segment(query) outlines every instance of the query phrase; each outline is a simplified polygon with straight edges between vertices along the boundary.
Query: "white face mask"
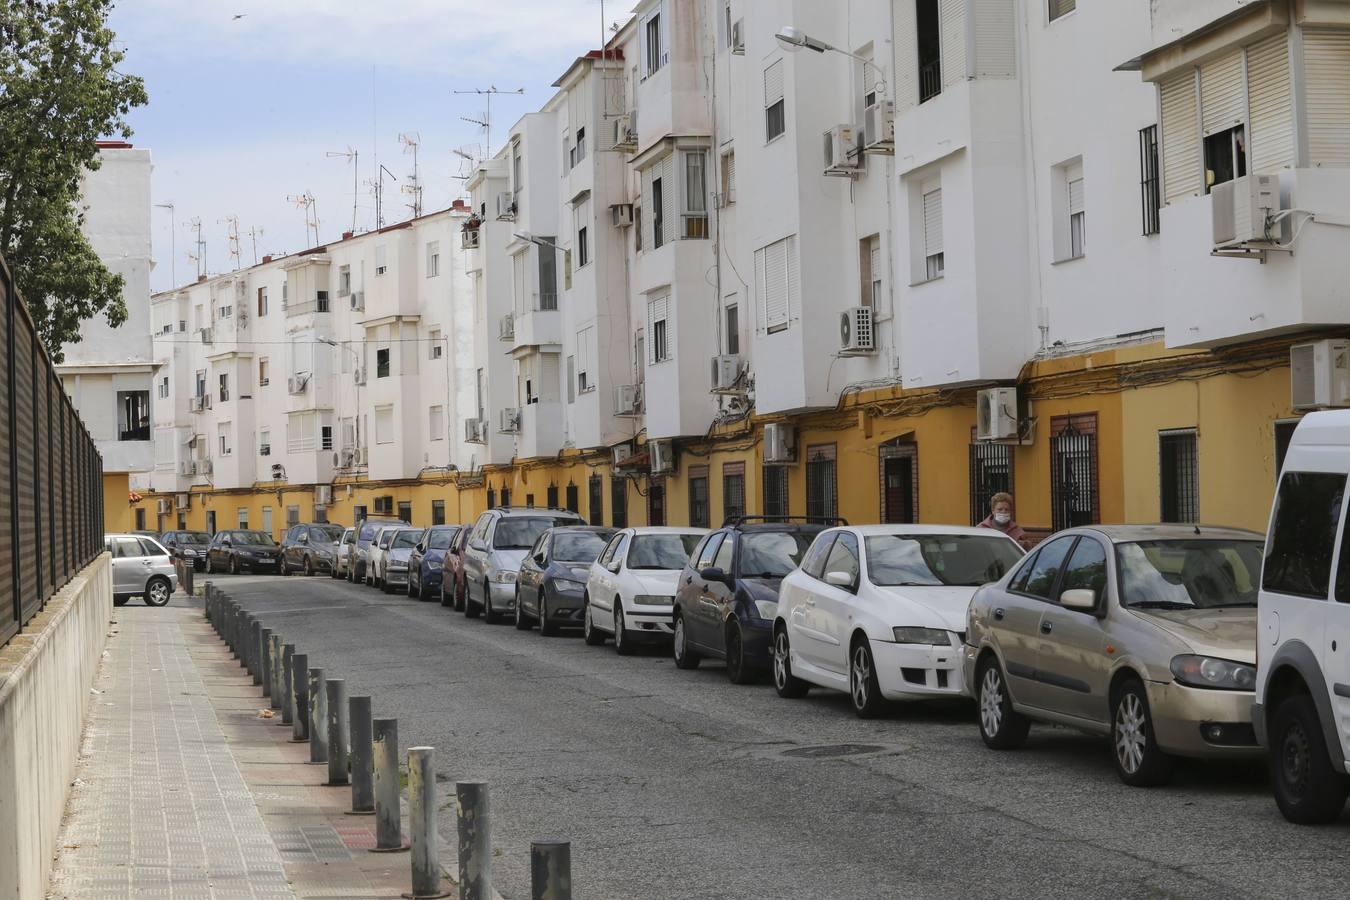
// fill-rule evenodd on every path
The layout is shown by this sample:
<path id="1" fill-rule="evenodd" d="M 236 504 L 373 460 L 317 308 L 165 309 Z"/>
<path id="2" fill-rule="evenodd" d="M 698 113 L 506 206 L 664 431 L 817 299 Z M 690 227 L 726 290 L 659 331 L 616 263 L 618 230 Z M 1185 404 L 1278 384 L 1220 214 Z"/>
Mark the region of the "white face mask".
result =
<path id="1" fill-rule="evenodd" d="M 995 523 L 1001 525 L 1007 525 L 1011 520 L 1011 515 L 1007 513 L 994 513 L 993 518 Z"/>

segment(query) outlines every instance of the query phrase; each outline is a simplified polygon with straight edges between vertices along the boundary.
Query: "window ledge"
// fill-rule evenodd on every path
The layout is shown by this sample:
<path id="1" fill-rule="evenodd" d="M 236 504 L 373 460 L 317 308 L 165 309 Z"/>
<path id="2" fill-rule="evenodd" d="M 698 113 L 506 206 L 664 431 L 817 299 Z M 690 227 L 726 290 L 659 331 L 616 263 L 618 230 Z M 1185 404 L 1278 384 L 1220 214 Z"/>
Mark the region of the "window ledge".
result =
<path id="1" fill-rule="evenodd" d="M 1051 265 L 1054 266 L 1058 266 L 1082 260 L 1086 258 L 1086 252 L 1077 256 L 1073 256 L 1052 260 Z"/>
<path id="2" fill-rule="evenodd" d="M 919 281 L 911 282 L 909 286 L 912 287 L 920 287 L 927 284 L 930 284 L 941 281 L 945 278 L 945 273 L 942 275 L 938 275 L 933 278 L 925 279 Z"/>

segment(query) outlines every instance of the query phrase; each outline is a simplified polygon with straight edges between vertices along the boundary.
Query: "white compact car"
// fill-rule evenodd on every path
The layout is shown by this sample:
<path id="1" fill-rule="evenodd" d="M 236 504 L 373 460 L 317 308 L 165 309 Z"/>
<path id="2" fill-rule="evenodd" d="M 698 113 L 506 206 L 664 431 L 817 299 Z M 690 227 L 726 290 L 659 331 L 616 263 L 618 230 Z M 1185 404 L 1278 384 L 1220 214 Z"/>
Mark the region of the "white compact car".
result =
<path id="1" fill-rule="evenodd" d="M 407 526 L 399 525 L 381 525 L 370 542 L 365 570 L 365 580 L 367 585 L 379 588 L 383 587 L 383 566 L 385 557 L 396 534 Z"/>
<path id="2" fill-rule="evenodd" d="M 969 602 L 980 585 L 999 580 L 1024 554 L 1019 543 L 992 529 L 946 526 L 884 525 L 833 528 L 819 534 L 797 569 L 782 580 L 773 641 L 773 675 L 778 694 L 788 698 L 802 697 L 812 685 L 849 692 L 856 715 L 866 718 L 880 714 L 888 701 L 962 696 L 968 693 L 962 675 L 962 645 Z"/>
<path id="3" fill-rule="evenodd" d="M 586 644 L 601 645 L 608 635 L 614 635 L 616 652 L 626 655 L 634 651 L 637 640 L 668 638 L 672 633 L 673 604 L 679 577 L 691 553 L 708 531 L 704 529 L 665 527 L 624 528 L 614 536 L 591 567 L 587 583 L 583 628 Z"/>

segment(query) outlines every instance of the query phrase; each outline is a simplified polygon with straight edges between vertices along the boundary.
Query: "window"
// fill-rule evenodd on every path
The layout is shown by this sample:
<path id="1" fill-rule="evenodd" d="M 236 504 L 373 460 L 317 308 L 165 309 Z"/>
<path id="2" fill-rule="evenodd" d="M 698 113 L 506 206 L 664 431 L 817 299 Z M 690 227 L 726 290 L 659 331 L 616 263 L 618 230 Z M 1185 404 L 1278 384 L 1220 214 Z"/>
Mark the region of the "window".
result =
<path id="1" fill-rule="evenodd" d="M 223 402 L 230 400 L 229 383 L 229 377 L 228 373 L 220 373 L 218 376 L 219 383 L 218 390 L 219 400 Z"/>
<path id="2" fill-rule="evenodd" d="M 444 525 L 446 521 L 445 514 L 445 501 L 437 499 L 432 501 L 432 526 Z"/>
<path id="3" fill-rule="evenodd" d="M 922 193 L 921 218 L 922 251 L 924 259 L 924 280 L 929 281 L 942 277 L 945 272 L 945 260 L 943 234 L 942 192 L 940 187 L 934 187 Z"/>
<path id="4" fill-rule="evenodd" d="M 288 529 L 298 524 L 300 520 L 299 505 L 287 505 L 286 526 Z"/>
<path id="5" fill-rule="evenodd" d="M 320 313 L 326 313 L 330 311 L 330 303 L 329 292 L 325 290 L 316 291 L 316 311 Z"/>
<path id="6" fill-rule="evenodd" d="M 227 305 L 219 307 L 219 319 L 227 319 L 232 317 L 232 305 Z"/>
<path id="7" fill-rule="evenodd" d="M 266 316 L 268 312 L 268 288 L 264 286 L 257 289 L 257 315 L 260 317 Z"/>
<path id="8" fill-rule="evenodd" d="M 431 441 L 440 441 L 444 439 L 446 430 L 445 425 L 444 406 L 437 405 L 430 408 L 429 415 L 429 433 Z"/>
<path id="9" fill-rule="evenodd" d="M 577 268 L 585 267 L 590 261 L 588 237 L 588 227 L 582 226 L 577 229 Z"/>
<path id="10" fill-rule="evenodd" d="M 118 391 L 117 395 L 118 413 L 118 441 L 149 441 L 151 437 L 149 391 Z M 163 395 L 167 397 L 167 378 L 163 390 Z"/>
<path id="11" fill-rule="evenodd" d="M 706 172 L 707 154 L 703 151 L 683 151 L 682 155 L 684 163 L 684 205 L 681 213 L 683 226 L 682 231 L 682 239 L 706 239 L 708 235 L 707 184 Z"/>
<path id="12" fill-rule="evenodd" d="M 376 350 L 377 370 L 377 378 L 389 377 L 390 373 L 390 350 L 386 348 Z"/>
<path id="13" fill-rule="evenodd" d="M 591 381 L 589 377 L 590 366 L 595 350 L 595 333 L 594 326 L 581 329 L 577 334 L 577 347 L 576 376 L 577 394 L 583 394 L 595 389 L 595 385 Z"/>
<path id="14" fill-rule="evenodd" d="M 611 525 L 616 528 L 627 528 L 627 487 L 628 481 L 626 477 L 620 476 L 610 478 L 611 496 Z"/>
<path id="15" fill-rule="evenodd" d="M 725 339 L 726 353 L 730 355 L 737 355 L 740 351 L 740 331 L 738 306 L 734 303 L 728 303 L 724 309 L 725 329 Z"/>
<path id="16" fill-rule="evenodd" d="M 850 577 L 850 585 L 856 589 L 860 574 L 860 568 L 857 541 L 853 534 L 845 531 L 839 532 L 826 560 L 824 571 L 826 575 L 836 572 L 842 572 Z"/>
<path id="17" fill-rule="evenodd" d="M 290 413 L 287 422 L 287 450 L 293 453 L 311 451 L 316 450 L 316 437 L 318 425 L 317 418 L 317 413 L 311 411 Z"/>
<path id="18" fill-rule="evenodd" d="M 660 177 L 653 177 L 651 191 L 651 201 L 653 237 L 652 242 L 653 249 L 659 249 L 665 243 L 664 226 L 664 179 Z"/>
<path id="19" fill-rule="evenodd" d="M 1295 421 L 1274 422 L 1275 458 L 1275 472 L 1278 484 L 1279 476 L 1283 469 L 1284 461 L 1298 423 L 1296 419 Z"/>
<path id="20" fill-rule="evenodd" d="M 398 518 L 405 522 L 412 523 L 412 517 L 411 502 L 407 501 L 400 501 L 398 504 Z"/>
<path id="21" fill-rule="evenodd" d="M 588 482 L 588 500 L 589 524 L 596 526 L 603 525 L 603 483 L 600 475 L 592 475 Z"/>
<path id="22" fill-rule="evenodd" d="M 440 273 L 440 264 L 439 241 L 429 241 L 426 246 L 426 277 L 437 277 Z"/>
<path id="23" fill-rule="evenodd" d="M 1076 0 L 1048 0 L 1048 17 L 1051 22 L 1073 11 L 1076 7 Z"/>
<path id="24" fill-rule="evenodd" d="M 186 332 L 186 320 L 179 320 L 178 325 L 178 331 L 181 333 Z"/>
<path id="25" fill-rule="evenodd" d="M 781 60 L 777 60 L 768 66 L 764 71 L 765 142 L 771 142 L 786 131 L 783 64 Z"/>
<path id="26" fill-rule="evenodd" d="M 971 525 L 977 525 L 990 514 L 990 501 L 996 493 L 1013 493 L 1013 470 L 1011 447 L 1006 444 L 982 442 L 976 440 L 976 432 L 972 427 L 969 458 L 970 495 L 971 499 L 970 518 Z"/>
<path id="27" fill-rule="evenodd" d="M 742 516 L 746 514 L 745 496 L 745 466 L 743 462 L 724 463 L 722 467 L 723 477 L 723 514 L 725 518 L 737 516 Z"/>
<path id="28" fill-rule="evenodd" d="M 548 311 L 557 310 L 557 251 L 552 237 L 540 237 L 548 244 L 537 251 L 538 261 L 539 296 L 538 309 Z"/>
<path id="29" fill-rule="evenodd" d="M 584 160 L 586 154 L 585 131 L 585 127 L 578 127 L 576 130 L 576 136 L 575 143 L 571 153 L 571 163 L 573 167 Z"/>
<path id="30" fill-rule="evenodd" d="M 1140 130 L 1139 134 L 1140 150 L 1140 179 L 1142 222 L 1142 234 L 1146 236 L 1160 233 L 1160 207 L 1161 203 L 1158 146 L 1158 125 L 1152 125 Z"/>
<path id="31" fill-rule="evenodd" d="M 493 509 L 497 508 L 496 490 L 493 487 L 489 486 L 486 493 L 486 504 L 488 509 Z M 480 530 L 485 533 L 486 529 L 485 524 Z"/>
<path id="32" fill-rule="evenodd" d="M 667 54 L 664 46 L 663 21 L 662 13 L 658 12 L 647 17 L 643 30 L 645 52 L 643 57 L 644 67 L 643 74 L 644 78 L 653 74 L 661 68 L 667 61 Z"/>
<path id="33" fill-rule="evenodd" d="M 262 509 L 262 525 L 261 530 L 270 535 L 273 533 L 273 512 L 271 506 L 264 506 Z"/>
<path id="34" fill-rule="evenodd" d="M 259 434 L 259 456 L 270 456 L 271 450 L 270 430 L 262 430 Z"/>
<path id="35" fill-rule="evenodd" d="M 333 425 L 320 425 L 320 450 L 332 451 L 334 447 L 333 430 Z"/>
<path id="36" fill-rule="evenodd" d="M 282 286 L 282 309 L 285 310 L 288 302 L 288 281 L 283 281 Z"/>
<path id="37" fill-rule="evenodd" d="M 763 470 L 763 510 L 765 515 L 772 516 L 789 516 L 788 491 L 788 471 L 785 466 L 775 465 L 764 465 Z"/>
<path id="38" fill-rule="evenodd" d="M 769 334 L 789 328 L 792 311 L 797 305 L 799 285 L 797 276 L 796 235 L 784 238 L 756 251 L 755 258 L 755 281 L 761 322 Z"/>
<path id="39" fill-rule="evenodd" d="M 1262 572 L 1263 588 L 1273 592 L 1320 599 L 1327 597 L 1335 537 L 1335 524 L 1339 522 L 1346 478 L 1340 474 L 1297 472 L 1285 472 L 1280 482 Z"/>
<path id="40" fill-rule="evenodd" d="M 883 295 L 883 275 L 884 271 L 881 253 L 881 239 L 879 234 L 870 236 L 859 241 L 860 305 L 881 309 Z"/>
<path id="41" fill-rule="evenodd" d="M 197 370 L 195 374 L 195 391 L 194 396 L 199 398 L 207 396 L 207 388 L 206 383 L 207 374 L 205 370 Z"/>
<path id="42" fill-rule="evenodd" d="M 1076 415 L 1054 417 L 1051 421 L 1051 482 L 1052 528 L 1056 531 L 1066 528 L 1100 522 L 1099 509 L 1096 442 L 1097 422 L 1096 412 Z"/>
<path id="43" fill-rule="evenodd" d="M 375 276 L 383 276 L 387 271 L 387 247 L 384 245 L 377 245 L 374 250 L 375 266 Z"/>
<path id="44" fill-rule="evenodd" d="M 238 523 L 237 527 L 242 530 L 245 530 L 249 528 L 248 519 L 248 509 L 244 507 L 239 507 L 237 510 L 237 519 Z"/>
<path id="45" fill-rule="evenodd" d="M 1231 181 L 1246 174 L 1246 145 L 1245 126 L 1238 125 L 1206 136 L 1203 144 L 1206 174 L 1206 194 L 1216 185 Z"/>
<path id="46" fill-rule="evenodd" d="M 1044 544 L 1034 557 L 1013 580 L 1011 586 L 1014 591 L 1047 600 L 1051 600 L 1051 593 L 1068 554 L 1077 539 L 1073 535 L 1054 539 Z"/>
<path id="47" fill-rule="evenodd" d="M 443 358 L 445 349 L 442 333 L 439 329 L 432 329 L 429 338 L 429 358 L 435 360 Z"/>
<path id="48" fill-rule="evenodd" d="M 259 386 L 266 386 L 270 384 L 270 367 L 268 358 L 264 357 L 259 359 L 258 378 L 258 382 Z"/>
<path id="49" fill-rule="evenodd" d="M 351 295 L 351 269 L 350 265 L 344 265 L 339 268 L 338 289 L 337 293 L 339 297 L 345 297 Z"/>
<path id="50" fill-rule="evenodd" d="M 807 450 L 806 461 L 807 495 L 806 512 L 808 517 L 820 519 L 834 519 L 837 515 L 836 449 L 835 444 L 810 446 Z"/>
<path id="51" fill-rule="evenodd" d="M 1083 166 L 1079 158 L 1055 166 L 1052 171 L 1052 183 L 1055 194 L 1054 231 L 1054 253 L 1056 262 L 1080 258 L 1085 254 L 1085 223 Z"/>
<path id="52" fill-rule="evenodd" d="M 158 383 L 158 397 L 161 399 L 168 399 L 170 392 L 169 377 L 163 376 Z"/>
<path id="53" fill-rule="evenodd" d="M 566 490 L 566 508 L 575 513 L 579 512 L 579 492 L 577 486 L 573 483 L 568 483 Z"/>
<path id="54" fill-rule="evenodd" d="M 722 156 L 721 181 L 721 204 L 725 206 L 734 203 L 736 198 L 736 175 L 734 150 L 728 150 Z"/>
<path id="55" fill-rule="evenodd" d="M 375 407 L 375 427 L 377 444 L 391 444 L 395 441 L 393 407 L 389 405 Z"/>
<path id="56" fill-rule="evenodd" d="M 690 466 L 688 480 L 689 504 L 689 519 L 691 527 L 702 528 L 709 527 L 710 512 L 709 507 L 709 494 L 708 471 L 707 466 Z"/>
<path id="57" fill-rule="evenodd" d="M 940 94 L 942 89 L 941 46 L 939 0 L 917 0 L 916 9 L 916 32 L 918 59 L 919 102 L 922 103 Z"/>
<path id="58" fill-rule="evenodd" d="M 823 578 L 825 570 L 825 564 L 836 538 L 837 532 L 825 532 L 818 535 L 802 559 L 801 566 L 804 573 L 819 580 Z"/>
<path id="59" fill-rule="evenodd" d="M 671 360 L 674 356 L 674 331 L 669 327 L 670 311 L 670 299 L 668 295 L 651 298 L 648 302 L 648 319 L 647 330 L 651 337 L 648 343 L 650 364 L 657 364 Z"/>
<path id="60" fill-rule="evenodd" d="M 1107 565 L 1105 548 L 1098 541 L 1088 537 L 1080 539 L 1073 551 L 1065 568 L 1059 589 L 1059 595 L 1068 590 L 1091 590 L 1094 595 L 1094 602 L 1100 603 L 1106 583 Z M 1058 602 L 1059 596 L 1053 599 Z"/>
<path id="61" fill-rule="evenodd" d="M 709 537 L 699 550 L 696 569 L 701 570 L 711 566 L 725 537 L 726 532 L 717 532 Z"/>
<path id="62" fill-rule="evenodd" d="M 727 532 L 718 547 L 717 552 L 712 562 L 713 566 L 728 574 L 732 573 L 737 540 L 734 532 Z"/>
<path id="63" fill-rule="evenodd" d="M 557 485 L 551 483 L 546 490 L 546 506 L 551 509 L 558 509 L 559 501 L 559 494 Z"/>
<path id="64" fill-rule="evenodd" d="M 1194 523 L 1199 521 L 1198 502 L 1198 468 L 1197 435 L 1194 429 L 1163 430 L 1159 434 L 1161 521 L 1167 523 Z"/>
<path id="65" fill-rule="evenodd" d="M 218 439 L 219 453 L 221 457 L 225 457 L 230 456 L 232 451 L 230 437 L 230 423 L 224 422 L 218 425 Z"/>

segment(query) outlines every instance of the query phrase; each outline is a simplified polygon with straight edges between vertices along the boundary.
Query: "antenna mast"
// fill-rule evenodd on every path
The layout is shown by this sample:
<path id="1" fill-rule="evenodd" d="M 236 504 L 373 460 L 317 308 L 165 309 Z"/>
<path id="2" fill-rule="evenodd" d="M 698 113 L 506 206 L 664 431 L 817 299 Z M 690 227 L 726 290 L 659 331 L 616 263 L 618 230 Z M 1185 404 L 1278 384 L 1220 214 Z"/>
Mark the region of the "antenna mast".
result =
<path id="1" fill-rule="evenodd" d="M 264 234 L 264 229 L 256 226 L 250 226 L 249 233 L 251 238 L 254 263 L 255 267 L 258 263 L 257 244 L 257 237 Z"/>
<path id="2" fill-rule="evenodd" d="M 512 90 L 497 89 L 494 85 L 483 89 L 454 90 L 453 94 L 472 94 L 484 96 L 486 105 L 486 109 L 481 120 L 469 117 L 460 117 L 463 121 L 477 125 L 484 129 L 486 146 L 484 156 L 486 158 L 491 157 L 491 97 L 495 94 L 518 94 L 522 95 L 526 92 L 523 87 Z"/>
<path id="3" fill-rule="evenodd" d="M 217 224 L 227 224 L 227 242 L 228 254 L 233 262 L 233 268 L 236 270 L 241 267 L 241 254 L 239 240 L 239 220 L 237 215 L 231 215 L 217 221 Z"/>
<path id="4" fill-rule="evenodd" d="M 375 177 L 366 181 L 371 188 L 375 199 L 376 215 L 376 229 L 383 228 L 385 223 L 382 210 L 383 196 L 383 182 L 386 175 L 391 179 L 397 182 L 399 180 L 384 164 L 379 164 Z"/>
<path id="5" fill-rule="evenodd" d="M 206 274 L 205 259 L 205 249 L 206 243 L 203 236 L 203 230 L 202 219 L 198 216 L 193 216 L 189 222 L 189 226 L 195 233 L 195 242 L 196 254 L 189 254 L 189 258 L 195 261 L 198 278 Z"/>
<path id="6" fill-rule="evenodd" d="M 353 167 L 353 193 L 352 224 L 351 229 L 354 234 L 357 224 L 357 213 L 359 189 L 359 152 L 349 144 L 345 152 L 326 152 L 325 156 L 329 158 L 345 158 Z"/>
<path id="7" fill-rule="evenodd" d="M 410 195 L 412 199 L 410 206 L 414 218 L 421 217 L 423 205 L 423 187 L 419 179 L 418 158 L 418 149 L 420 142 L 420 134 L 416 132 L 406 132 L 399 135 L 399 139 L 405 146 L 405 152 L 411 152 L 413 161 L 412 173 L 408 181 L 401 186 L 401 192 Z"/>
<path id="8" fill-rule="evenodd" d="M 309 190 L 302 194 L 296 195 L 287 195 L 287 201 L 304 210 L 306 237 L 306 241 L 308 241 L 312 230 L 314 243 L 307 246 L 319 246 L 319 225 L 315 205 L 315 198 Z"/>

